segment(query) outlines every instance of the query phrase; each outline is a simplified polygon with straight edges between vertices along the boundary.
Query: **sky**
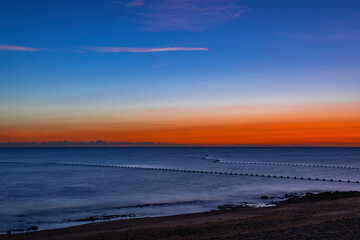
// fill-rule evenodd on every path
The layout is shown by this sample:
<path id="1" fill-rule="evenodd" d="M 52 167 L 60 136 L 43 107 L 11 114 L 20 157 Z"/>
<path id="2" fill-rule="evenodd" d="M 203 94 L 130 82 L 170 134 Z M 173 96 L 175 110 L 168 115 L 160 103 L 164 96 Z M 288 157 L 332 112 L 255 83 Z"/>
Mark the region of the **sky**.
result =
<path id="1" fill-rule="evenodd" d="M 304 0 L 300 1 L 274 0 L 74 0 L 1 0 L 0 8 L 0 142 L 85 141 L 97 141 L 142 142 L 223 146 L 231 144 L 329 146 L 360 146 L 360 2 L 356 0 Z"/>

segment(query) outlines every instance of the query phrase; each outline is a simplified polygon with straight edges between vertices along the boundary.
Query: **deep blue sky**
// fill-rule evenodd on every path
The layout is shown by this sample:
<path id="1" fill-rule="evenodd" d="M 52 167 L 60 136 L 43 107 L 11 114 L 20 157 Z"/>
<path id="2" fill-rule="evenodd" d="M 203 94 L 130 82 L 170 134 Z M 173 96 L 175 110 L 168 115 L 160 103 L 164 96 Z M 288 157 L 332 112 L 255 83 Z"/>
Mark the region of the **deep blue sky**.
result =
<path id="1" fill-rule="evenodd" d="M 2 0 L 0 4 L 0 109 L 4 118 L 18 117 L 27 112 L 39 116 L 55 113 L 65 116 L 74 113 L 126 112 L 131 110 L 164 107 L 182 107 L 275 104 L 308 104 L 351 103 L 360 102 L 360 2 L 356 0 L 304 0 L 300 1 L 278 0 L 207 0 L 160 0 L 156 1 L 144 0 L 71 0 Z M 186 48 L 182 51 L 158 51 L 160 48 Z M 198 51 L 191 48 L 203 48 Z"/>

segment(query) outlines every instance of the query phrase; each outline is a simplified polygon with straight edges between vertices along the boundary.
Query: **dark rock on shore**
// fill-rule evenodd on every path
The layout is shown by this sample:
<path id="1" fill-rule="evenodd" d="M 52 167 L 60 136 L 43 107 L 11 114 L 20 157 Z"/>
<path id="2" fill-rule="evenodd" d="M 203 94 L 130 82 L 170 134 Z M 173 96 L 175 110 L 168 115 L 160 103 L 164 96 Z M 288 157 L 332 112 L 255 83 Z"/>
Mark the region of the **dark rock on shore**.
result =
<path id="1" fill-rule="evenodd" d="M 360 192 L 356 191 L 341 192 L 335 191 L 337 192 L 324 192 L 315 194 L 313 193 L 306 193 L 306 195 L 302 196 L 292 196 L 288 199 L 279 203 L 294 203 L 313 202 L 327 200 L 335 200 L 344 198 L 359 197 L 360 197 Z"/>
<path id="2" fill-rule="evenodd" d="M 293 197 L 299 195 L 296 193 L 291 193 L 289 194 L 285 194 L 284 197 L 287 198 Z"/>
<path id="3" fill-rule="evenodd" d="M 124 214 L 122 215 L 116 215 L 98 216 L 93 216 L 79 219 L 71 220 L 67 220 L 70 222 L 91 222 L 105 220 L 111 220 L 117 218 L 127 218 L 127 217 L 131 218 L 135 217 L 135 214 Z"/>
<path id="4" fill-rule="evenodd" d="M 236 209 L 243 208 L 248 207 L 243 205 L 244 204 L 223 204 L 225 205 L 220 205 L 219 204 L 218 209 L 225 210 Z"/>
<path id="5" fill-rule="evenodd" d="M 31 226 L 26 228 L 16 229 L 8 230 L 7 233 L 8 234 L 14 233 L 25 232 L 35 231 L 38 230 L 38 226 Z"/>
<path id="6" fill-rule="evenodd" d="M 155 205 L 158 206 L 163 206 L 166 204 L 164 203 L 158 203 L 154 204 L 140 204 L 135 206 L 135 207 L 142 208 L 142 207 L 155 206 Z"/>

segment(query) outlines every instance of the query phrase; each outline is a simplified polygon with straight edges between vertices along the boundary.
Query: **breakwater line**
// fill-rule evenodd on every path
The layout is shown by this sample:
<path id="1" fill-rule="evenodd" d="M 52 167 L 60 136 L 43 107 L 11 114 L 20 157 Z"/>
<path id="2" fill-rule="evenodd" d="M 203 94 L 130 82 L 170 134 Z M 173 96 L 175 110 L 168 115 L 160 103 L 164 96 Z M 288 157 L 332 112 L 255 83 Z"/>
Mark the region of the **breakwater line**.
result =
<path id="1" fill-rule="evenodd" d="M 360 184 L 360 181 L 326 178 L 322 178 L 300 177 L 296 176 L 278 175 L 263 174 L 245 173 L 236 172 L 216 171 L 201 170 L 187 169 L 165 168 L 159 167 L 132 166 L 124 165 L 97 164 L 70 163 L 69 163 L 50 162 L 41 164 L 45 164 L 53 165 L 68 166 L 91 167 L 119 168 L 124 169 L 134 169 L 145 170 L 158 171 L 181 172 L 189 173 L 204 174 L 227 175 L 244 176 L 255 177 L 270 178 L 291 179 L 302 180 L 313 181 L 334 182 L 353 183 Z M 0 163 L 24 163 L 22 162 L 0 162 Z"/>
<path id="2" fill-rule="evenodd" d="M 311 167 L 328 168 L 332 168 L 351 169 L 360 170 L 360 167 L 355 167 L 336 165 L 330 165 L 312 164 L 308 164 L 288 163 L 281 163 L 257 162 L 247 162 L 229 161 L 225 161 L 217 159 L 205 158 L 203 158 L 207 160 L 211 160 L 215 163 L 228 164 L 233 164 L 252 165 L 266 165 L 285 166 L 304 167 Z"/>

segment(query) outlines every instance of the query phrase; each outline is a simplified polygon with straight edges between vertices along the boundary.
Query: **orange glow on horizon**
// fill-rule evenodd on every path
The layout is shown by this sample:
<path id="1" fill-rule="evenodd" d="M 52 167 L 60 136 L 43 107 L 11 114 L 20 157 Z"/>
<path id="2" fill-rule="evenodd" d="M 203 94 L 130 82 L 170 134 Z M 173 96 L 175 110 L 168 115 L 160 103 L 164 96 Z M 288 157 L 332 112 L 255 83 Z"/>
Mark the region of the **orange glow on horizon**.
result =
<path id="1" fill-rule="evenodd" d="M 213 144 L 223 145 L 228 144 L 260 144 L 289 145 L 296 144 L 316 146 L 355 146 L 360 147 L 360 104 L 336 104 L 332 105 L 270 107 L 264 106 L 248 107 L 244 106 L 238 107 L 213 107 L 194 109 L 177 109 L 151 110 L 139 112 L 127 119 L 111 116 L 91 119 L 81 118 L 67 121 L 53 120 L 45 122 L 40 120 L 28 123 L 25 121 L 17 123 L 0 123 L 0 142 L 51 141 L 91 141 L 99 139 L 107 141 L 112 141 L 168 143 L 198 144 L 202 145 Z"/>

